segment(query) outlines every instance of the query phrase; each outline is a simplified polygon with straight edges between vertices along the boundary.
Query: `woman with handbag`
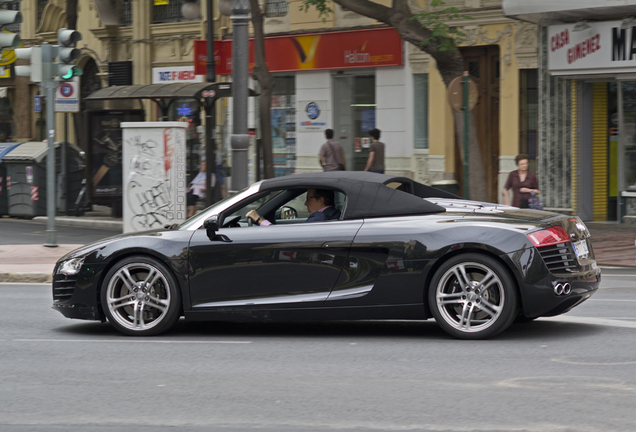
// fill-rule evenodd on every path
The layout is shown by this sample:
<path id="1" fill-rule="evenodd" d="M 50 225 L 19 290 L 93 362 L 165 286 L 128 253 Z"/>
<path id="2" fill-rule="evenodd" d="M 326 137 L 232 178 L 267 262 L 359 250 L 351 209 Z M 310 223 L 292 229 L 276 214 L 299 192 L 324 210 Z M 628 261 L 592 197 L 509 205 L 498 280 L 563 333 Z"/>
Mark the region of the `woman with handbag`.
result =
<path id="1" fill-rule="evenodd" d="M 529 156 L 526 154 L 519 154 L 515 159 L 518 169 L 511 172 L 510 173 L 503 189 L 504 201 L 505 205 L 510 205 L 509 189 L 512 189 L 513 193 L 512 205 L 521 208 L 530 208 L 529 203 L 530 197 L 535 197 L 540 194 L 537 178 L 535 174 L 529 171 Z"/>

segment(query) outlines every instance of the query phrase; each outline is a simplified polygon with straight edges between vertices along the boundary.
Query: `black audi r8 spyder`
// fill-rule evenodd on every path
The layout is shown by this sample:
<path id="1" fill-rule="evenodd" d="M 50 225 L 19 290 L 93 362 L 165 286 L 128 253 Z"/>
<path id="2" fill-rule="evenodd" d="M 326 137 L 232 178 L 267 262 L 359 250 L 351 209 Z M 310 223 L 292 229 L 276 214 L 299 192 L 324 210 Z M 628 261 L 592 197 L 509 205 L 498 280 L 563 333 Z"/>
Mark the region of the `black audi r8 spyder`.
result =
<path id="1" fill-rule="evenodd" d="M 120 235 L 90 244 L 71 252 L 57 262 L 53 277 L 53 308 L 70 318 L 109 321 L 117 330 L 130 335 L 155 335 L 171 329 L 182 315 L 187 320 L 245 321 L 360 320 L 424 320 L 432 318 L 451 336 L 467 339 L 489 338 L 508 328 L 513 321 L 563 314 L 593 295 L 600 283 L 600 269 L 596 266 L 588 229 L 578 217 L 464 200 L 444 191 L 399 176 L 347 171 L 294 175 L 261 181 L 209 208 L 180 225 L 169 226 L 164 229 Z M 308 189 L 332 190 L 337 219 L 308 223 L 305 202 Z M 268 226 L 254 226 L 246 215 L 251 209 L 272 223 Z"/>

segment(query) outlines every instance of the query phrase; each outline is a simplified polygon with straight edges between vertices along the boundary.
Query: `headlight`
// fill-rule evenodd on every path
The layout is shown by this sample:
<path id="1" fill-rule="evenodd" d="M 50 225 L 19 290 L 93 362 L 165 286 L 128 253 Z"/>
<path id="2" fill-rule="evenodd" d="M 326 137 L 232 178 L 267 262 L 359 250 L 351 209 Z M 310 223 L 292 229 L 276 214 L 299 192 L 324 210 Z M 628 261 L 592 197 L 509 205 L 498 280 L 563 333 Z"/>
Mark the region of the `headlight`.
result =
<path id="1" fill-rule="evenodd" d="M 84 261 L 84 257 L 76 258 L 62 262 L 57 272 L 65 275 L 74 275 L 78 273 Z"/>

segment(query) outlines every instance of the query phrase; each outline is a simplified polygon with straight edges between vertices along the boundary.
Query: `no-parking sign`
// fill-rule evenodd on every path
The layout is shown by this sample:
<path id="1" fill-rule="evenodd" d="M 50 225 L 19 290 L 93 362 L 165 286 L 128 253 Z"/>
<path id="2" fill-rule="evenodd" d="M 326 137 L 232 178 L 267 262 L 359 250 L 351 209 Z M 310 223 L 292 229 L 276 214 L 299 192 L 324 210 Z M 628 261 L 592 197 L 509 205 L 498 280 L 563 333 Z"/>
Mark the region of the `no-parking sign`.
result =
<path id="1" fill-rule="evenodd" d="M 75 81 L 61 83 L 56 92 L 54 108 L 55 112 L 79 112 L 79 83 Z"/>

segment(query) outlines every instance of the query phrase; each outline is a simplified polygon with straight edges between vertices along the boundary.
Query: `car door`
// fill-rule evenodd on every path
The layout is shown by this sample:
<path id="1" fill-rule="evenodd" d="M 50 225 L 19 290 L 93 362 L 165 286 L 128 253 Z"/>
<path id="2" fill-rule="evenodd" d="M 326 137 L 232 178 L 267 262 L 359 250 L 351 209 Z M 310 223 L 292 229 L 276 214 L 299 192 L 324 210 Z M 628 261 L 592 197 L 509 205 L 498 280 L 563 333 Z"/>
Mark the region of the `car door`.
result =
<path id="1" fill-rule="evenodd" d="M 216 240 L 210 240 L 205 229 L 198 229 L 192 236 L 189 250 L 190 270 L 190 292 L 192 309 L 270 307 L 307 307 L 320 306 L 328 296 L 336 283 L 346 261 L 353 238 L 362 225 L 362 221 L 345 221 L 336 220 L 314 223 L 278 224 L 267 226 L 220 228 L 217 232 Z"/>

